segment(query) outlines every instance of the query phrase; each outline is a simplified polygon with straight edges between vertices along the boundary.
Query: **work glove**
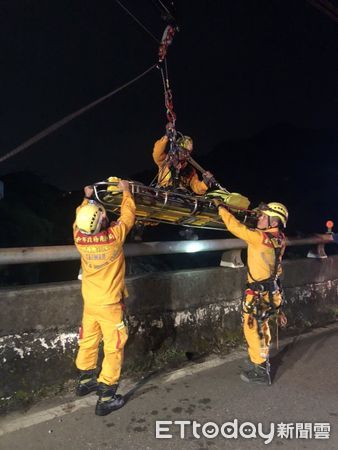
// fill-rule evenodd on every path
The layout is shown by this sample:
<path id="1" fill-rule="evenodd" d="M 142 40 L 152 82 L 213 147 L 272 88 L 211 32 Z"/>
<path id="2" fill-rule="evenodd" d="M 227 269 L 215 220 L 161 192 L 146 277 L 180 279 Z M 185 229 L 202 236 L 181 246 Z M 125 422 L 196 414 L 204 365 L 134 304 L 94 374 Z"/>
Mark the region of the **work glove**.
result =
<path id="1" fill-rule="evenodd" d="M 220 206 L 224 206 L 223 202 L 219 199 L 217 198 L 213 199 L 212 201 L 217 208 Z"/>
<path id="2" fill-rule="evenodd" d="M 166 131 L 165 135 L 171 140 L 173 140 L 174 139 L 176 135 L 176 131 L 173 123 L 169 122 L 166 125 Z"/>
<path id="3" fill-rule="evenodd" d="M 214 184 L 215 184 L 215 180 L 213 174 L 211 172 L 207 171 L 202 174 L 202 176 L 203 180 L 206 185 L 210 187 Z"/>

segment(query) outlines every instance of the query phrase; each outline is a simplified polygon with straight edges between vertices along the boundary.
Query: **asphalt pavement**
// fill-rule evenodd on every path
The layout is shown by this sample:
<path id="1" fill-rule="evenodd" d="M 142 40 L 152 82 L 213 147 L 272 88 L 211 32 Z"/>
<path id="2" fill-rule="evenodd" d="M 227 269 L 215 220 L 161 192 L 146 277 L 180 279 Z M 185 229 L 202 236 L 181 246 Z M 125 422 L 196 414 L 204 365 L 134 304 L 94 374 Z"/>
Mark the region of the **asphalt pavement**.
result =
<path id="1" fill-rule="evenodd" d="M 202 361 L 191 362 L 172 372 L 153 374 L 138 381 L 124 380 L 121 384 L 120 393 L 126 395 L 127 403 L 123 408 L 104 417 L 94 416 L 96 398 L 95 394 L 79 399 L 72 394 L 45 400 L 28 411 L 12 414 L 0 420 L 0 446 L 1 450 L 114 449 L 237 449 L 320 449 L 331 450 L 338 449 L 338 323 L 283 341 L 279 349 L 272 352 L 273 382 L 272 386 L 253 386 L 240 380 L 239 374 L 245 358 L 245 351 L 236 351 L 224 357 L 212 356 Z"/>

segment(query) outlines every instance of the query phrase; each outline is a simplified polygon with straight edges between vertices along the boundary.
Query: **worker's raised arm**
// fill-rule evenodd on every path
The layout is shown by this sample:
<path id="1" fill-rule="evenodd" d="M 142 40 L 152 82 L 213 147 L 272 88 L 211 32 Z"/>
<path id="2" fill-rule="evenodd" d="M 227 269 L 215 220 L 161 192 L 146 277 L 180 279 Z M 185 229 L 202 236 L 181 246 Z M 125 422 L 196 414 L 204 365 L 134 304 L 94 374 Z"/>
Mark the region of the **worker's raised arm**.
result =
<path id="1" fill-rule="evenodd" d="M 154 162 L 156 163 L 159 168 L 161 168 L 167 156 L 166 151 L 167 144 L 169 140 L 167 136 L 166 135 L 161 138 L 155 142 L 153 150 L 153 154 L 152 154 Z"/>
<path id="2" fill-rule="evenodd" d="M 124 243 L 127 235 L 132 228 L 135 222 L 135 216 L 136 208 L 134 200 L 131 193 L 130 194 L 129 182 L 125 180 L 121 180 L 118 186 L 123 192 L 123 198 L 121 206 L 121 211 L 120 216 L 117 222 L 112 223 L 109 229 L 113 234 L 118 241 Z"/>
<path id="3" fill-rule="evenodd" d="M 228 230 L 237 237 L 253 245 L 258 244 L 262 242 L 262 233 L 257 230 L 252 230 L 238 220 L 224 207 L 218 205 L 218 212 L 222 219 Z"/>

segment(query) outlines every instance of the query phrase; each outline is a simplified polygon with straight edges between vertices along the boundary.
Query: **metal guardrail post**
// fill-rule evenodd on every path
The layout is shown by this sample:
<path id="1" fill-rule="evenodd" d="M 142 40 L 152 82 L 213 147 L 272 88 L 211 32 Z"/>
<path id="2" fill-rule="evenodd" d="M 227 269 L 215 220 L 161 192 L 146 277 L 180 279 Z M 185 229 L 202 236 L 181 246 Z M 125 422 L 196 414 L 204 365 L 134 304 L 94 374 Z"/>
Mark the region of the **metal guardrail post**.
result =
<path id="1" fill-rule="evenodd" d="M 327 258 L 327 255 L 325 251 L 325 244 L 321 243 L 322 244 L 319 244 L 312 249 L 309 250 L 307 254 L 307 258 L 310 258 L 323 259 Z"/>
<path id="2" fill-rule="evenodd" d="M 242 262 L 241 255 L 242 249 L 234 249 L 232 250 L 228 250 L 224 252 L 223 253 L 221 259 L 220 266 L 225 267 L 231 268 L 235 268 L 235 269 L 244 267 L 244 263 Z"/>

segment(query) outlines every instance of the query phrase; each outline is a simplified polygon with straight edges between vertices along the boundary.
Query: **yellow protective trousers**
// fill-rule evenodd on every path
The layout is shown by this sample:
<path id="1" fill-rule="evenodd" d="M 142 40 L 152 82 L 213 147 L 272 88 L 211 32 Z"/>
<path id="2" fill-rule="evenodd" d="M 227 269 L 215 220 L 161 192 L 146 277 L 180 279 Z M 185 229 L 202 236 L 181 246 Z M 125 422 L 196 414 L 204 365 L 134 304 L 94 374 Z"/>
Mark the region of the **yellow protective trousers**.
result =
<path id="1" fill-rule="evenodd" d="M 98 352 L 101 339 L 103 339 L 104 358 L 102 364 L 102 368 L 99 376 L 98 381 L 108 385 L 112 385 L 118 383 L 120 376 L 123 359 L 123 350 L 128 337 L 127 330 L 123 320 L 123 305 L 120 303 L 99 306 L 95 305 L 85 305 L 83 315 L 79 338 L 79 349 L 76 361 L 77 368 L 81 370 L 91 370 L 97 367 Z"/>
<path id="2" fill-rule="evenodd" d="M 269 324 L 269 318 L 258 322 L 255 316 L 258 311 L 258 315 L 268 310 L 270 301 L 268 292 L 266 291 L 259 293 L 255 292 L 250 289 L 246 289 L 245 298 L 243 304 L 243 329 L 245 338 L 247 342 L 249 358 L 255 364 L 261 364 L 267 360 L 269 356 L 269 350 L 271 339 Z M 282 301 L 281 293 L 277 291 L 272 294 L 273 304 L 275 308 L 279 307 Z"/>

